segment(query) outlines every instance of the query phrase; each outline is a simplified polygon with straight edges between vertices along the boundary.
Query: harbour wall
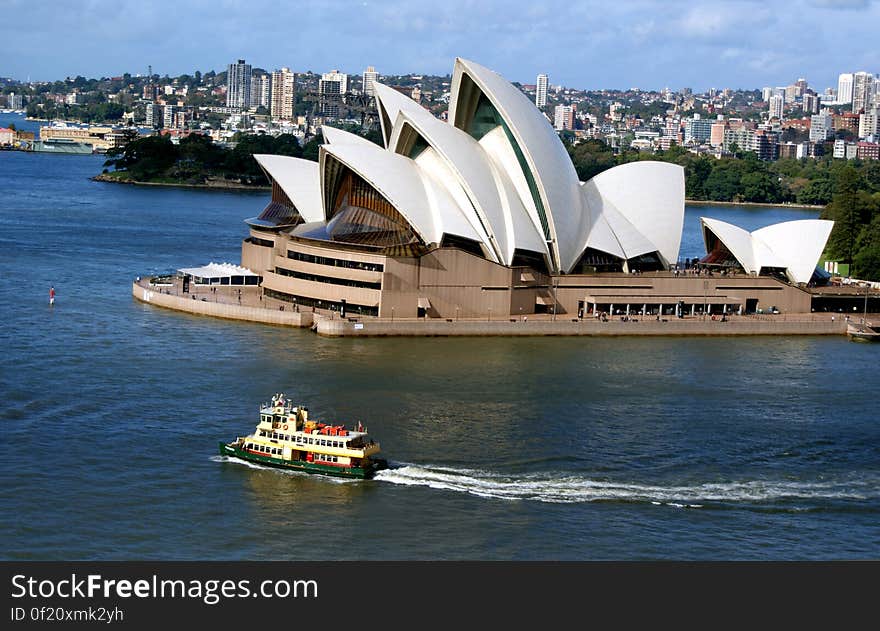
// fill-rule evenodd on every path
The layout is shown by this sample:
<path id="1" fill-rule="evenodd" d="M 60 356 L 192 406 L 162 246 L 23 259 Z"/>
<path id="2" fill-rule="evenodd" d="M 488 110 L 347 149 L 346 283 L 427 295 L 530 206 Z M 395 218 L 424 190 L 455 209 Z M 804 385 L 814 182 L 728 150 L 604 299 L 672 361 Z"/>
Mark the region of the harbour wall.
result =
<path id="1" fill-rule="evenodd" d="M 148 288 L 135 282 L 132 286 L 132 294 L 134 298 L 142 302 L 157 306 L 198 315 L 284 326 L 297 327 L 311 327 L 313 323 L 313 313 L 307 312 L 284 311 L 219 302 L 212 302 L 172 295 Z"/>
<path id="2" fill-rule="evenodd" d="M 383 321 L 367 320 L 356 322 L 340 319 L 317 318 L 316 323 L 317 333 L 328 337 L 355 336 L 640 336 L 699 336 L 784 335 L 842 335 L 846 333 L 846 323 L 843 319 L 810 321 L 745 319 L 724 322 L 708 320 L 704 321 L 685 320 L 624 322 L 618 321 L 598 322 L 594 320 L 562 321 L 477 321 L 419 320 Z"/>
<path id="3" fill-rule="evenodd" d="M 310 312 L 282 311 L 262 307 L 210 301 L 175 295 L 136 282 L 132 284 L 132 297 L 142 302 L 191 314 L 291 327 L 313 328 L 318 334 L 329 337 L 440 336 L 749 336 L 760 335 L 845 335 L 847 322 L 842 318 L 835 320 L 812 315 L 748 316 L 734 317 L 730 320 L 670 319 L 663 321 L 648 319 L 622 321 L 615 319 L 603 322 L 593 319 L 568 319 L 500 320 L 404 319 L 340 318 L 335 314 L 328 316 Z"/>

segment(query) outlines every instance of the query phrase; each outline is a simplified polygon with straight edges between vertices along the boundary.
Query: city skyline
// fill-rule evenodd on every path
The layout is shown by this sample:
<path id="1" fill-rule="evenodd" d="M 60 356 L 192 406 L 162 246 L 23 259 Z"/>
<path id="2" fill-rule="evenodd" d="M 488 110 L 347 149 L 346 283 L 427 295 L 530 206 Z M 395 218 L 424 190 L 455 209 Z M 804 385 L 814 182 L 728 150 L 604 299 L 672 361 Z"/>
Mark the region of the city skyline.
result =
<path id="1" fill-rule="evenodd" d="M 456 0 L 428 8 L 397 2 L 332 1 L 277 4 L 256 0 L 174 4 L 174 21 L 168 21 L 170 2 L 138 3 L 121 0 L 110 13 L 93 3 L 75 8 L 53 5 L 50 12 L 38 2 L 12 1 L 5 14 L 15 17 L 0 25 L 0 75 L 22 80 L 49 81 L 79 75 L 92 77 L 145 74 L 148 63 L 161 75 L 224 70 L 231 61 L 242 58 L 269 71 L 285 65 L 299 71 L 326 72 L 334 67 L 354 76 L 372 64 L 380 74 L 448 74 L 448 58 L 458 56 L 478 60 L 517 82 L 533 84 L 538 73 L 550 74 L 550 84 L 586 89 L 659 89 L 666 87 L 757 89 L 766 85 L 780 85 L 804 76 L 817 91 L 836 86 L 840 72 L 880 72 L 880 52 L 873 45 L 873 26 L 880 21 L 880 4 L 871 0 L 803 0 L 780 7 L 747 0 L 723 2 L 629 2 L 620 7 L 590 1 L 550 7 L 490 1 L 477 4 Z"/>

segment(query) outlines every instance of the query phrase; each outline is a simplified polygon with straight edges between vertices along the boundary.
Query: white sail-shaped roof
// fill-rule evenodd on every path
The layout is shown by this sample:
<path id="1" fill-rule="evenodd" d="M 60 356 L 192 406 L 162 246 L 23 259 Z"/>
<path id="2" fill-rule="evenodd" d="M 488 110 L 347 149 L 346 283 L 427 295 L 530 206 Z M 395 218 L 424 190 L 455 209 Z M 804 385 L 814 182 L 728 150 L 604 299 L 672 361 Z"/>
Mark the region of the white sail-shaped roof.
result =
<path id="1" fill-rule="evenodd" d="M 591 211 L 601 208 L 600 213 L 605 216 L 628 258 L 652 252 L 659 252 L 667 264 L 675 263 L 678 259 L 684 216 L 684 171 L 681 166 L 657 161 L 639 161 L 621 165 L 602 172 L 585 184 L 584 192 Z"/>
<path id="2" fill-rule="evenodd" d="M 457 58 L 452 79 L 449 123 L 440 120 L 419 104 L 393 88 L 376 83 L 376 100 L 385 147 L 378 146 L 361 136 L 328 126 L 322 128 L 324 140 L 320 154 L 321 165 L 282 156 L 257 156 L 259 163 L 287 194 L 308 222 L 329 220 L 330 199 L 342 173 L 340 164 L 356 173 L 383 195 L 427 245 L 441 245 L 444 234 L 473 240 L 488 260 L 512 266 L 520 253 L 539 253 L 553 272 L 572 272 L 587 249 L 601 251 L 623 261 L 656 252 L 664 265 L 677 261 L 684 211 L 684 177 L 680 166 L 653 162 L 637 162 L 613 168 L 581 184 L 565 147 L 543 114 L 520 90 L 497 74 L 474 62 Z M 760 239 L 747 238 L 740 254 L 748 262 L 755 258 L 757 249 L 768 265 L 782 254 L 770 252 Z M 738 248 L 737 235 L 727 237 Z M 769 231 L 765 239 L 776 240 Z"/>
<path id="3" fill-rule="evenodd" d="M 330 144 L 356 144 L 371 146 L 378 146 L 374 143 L 360 135 L 326 125 L 321 126 L 321 133 L 325 143 Z"/>
<path id="4" fill-rule="evenodd" d="M 534 183 L 539 199 L 534 202 L 543 207 L 543 213 L 549 234 L 544 235 L 551 240 L 555 267 L 565 270 L 574 265 L 579 254 L 578 231 L 581 215 L 582 198 L 578 178 L 570 158 L 557 134 L 547 119 L 522 92 L 498 74 L 474 62 L 457 58 L 454 69 L 449 114 L 449 120 L 458 127 L 463 128 L 468 125 L 467 116 L 472 113 L 475 106 L 474 101 L 483 93 L 503 119 L 506 133 L 510 133 L 525 164 L 521 166 Z M 465 76 L 478 87 L 479 92 L 462 89 Z"/>
<path id="5" fill-rule="evenodd" d="M 401 111 L 410 113 L 424 111 L 424 108 L 413 100 L 390 87 L 374 82 L 375 96 L 383 138 L 385 142 L 386 148 L 390 148 L 390 140 L 398 115 Z"/>
<path id="6" fill-rule="evenodd" d="M 437 119 L 423 108 L 418 111 L 401 112 L 390 141 L 389 149 L 401 152 L 407 126 L 416 132 L 444 162 L 451 176 L 468 196 L 459 205 L 474 226 L 476 231 L 488 235 L 487 248 L 495 254 L 494 259 L 507 265 L 511 263 L 516 249 L 531 250 L 542 254 L 546 252 L 546 245 L 534 226 L 527 220 L 526 211 L 505 173 L 495 168 L 490 158 L 480 144 L 467 133 Z M 422 155 L 415 160 L 422 161 Z"/>
<path id="7" fill-rule="evenodd" d="M 826 220 L 796 220 L 771 225 L 752 232 L 754 239 L 763 242 L 780 260 L 785 261 L 789 276 L 797 283 L 806 283 L 810 281 L 830 235 L 834 222 Z"/>
<path id="8" fill-rule="evenodd" d="M 420 169 L 414 161 L 386 150 L 372 143 L 366 145 L 346 143 L 336 143 L 321 146 L 320 157 L 322 170 L 327 166 L 327 155 L 338 161 L 359 175 L 388 200 L 407 221 L 426 244 L 440 244 L 443 234 L 452 234 L 481 242 L 480 238 L 460 212 L 455 202 L 446 190 Z M 324 200 L 324 208 L 329 212 L 330 200 Z"/>
<path id="9" fill-rule="evenodd" d="M 307 222 L 321 221 L 325 219 L 321 197 L 320 173 L 318 164 L 313 161 L 286 156 L 265 154 L 255 154 L 254 157 L 270 178 L 276 182 L 295 206 L 300 215 Z"/>
<path id="10" fill-rule="evenodd" d="M 715 219 L 700 217 L 707 252 L 710 248 L 709 231 L 731 252 L 747 273 L 760 274 L 763 268 L 782 268 L 793 283 L 806 283 L 810 281 L 833 226 L 833 222 L 824 220 L 800 220 L 780 223 L 762 228 L 751 233 L 732 224 Z"/>

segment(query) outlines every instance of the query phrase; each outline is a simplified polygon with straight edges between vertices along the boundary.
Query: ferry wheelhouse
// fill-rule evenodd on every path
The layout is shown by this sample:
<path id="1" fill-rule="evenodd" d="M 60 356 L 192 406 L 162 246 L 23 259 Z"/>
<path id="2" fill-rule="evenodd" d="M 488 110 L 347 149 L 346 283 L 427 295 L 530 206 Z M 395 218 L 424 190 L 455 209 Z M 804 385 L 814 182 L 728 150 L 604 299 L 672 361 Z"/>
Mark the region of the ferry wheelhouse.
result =
<path id="1" fill-rule="evenodd" d="M 370 478 L 377 471 L 387 468 L 387 460 L 375 457 L 380 451 L 380 445 L 369 437 L 366 429 L 359 422 L 355 429 L 349 429 L 342 425 L 326 424 L 309 419 L 308 409 L 301 405 L 295 405 L 282 394 L 276 394 L 271 401 L 260 406 L 260 420 L 253 434 L 238 438 L 230 443 L 219 442 L 219 454 L 260 464 L 311 473 L 363 479 Z"/>

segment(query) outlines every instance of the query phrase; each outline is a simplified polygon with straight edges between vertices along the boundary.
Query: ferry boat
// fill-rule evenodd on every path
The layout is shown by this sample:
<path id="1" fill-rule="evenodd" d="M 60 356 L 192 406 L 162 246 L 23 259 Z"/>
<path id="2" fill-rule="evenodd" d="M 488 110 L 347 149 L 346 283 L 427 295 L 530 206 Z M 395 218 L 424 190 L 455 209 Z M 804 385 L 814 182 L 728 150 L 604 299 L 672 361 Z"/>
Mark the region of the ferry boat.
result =
<path id="1" fill-rule="evenodd" d="M 238 438 L 230 443 L 219 442 L 219 454 L 264 465 L 316 474 L 365 479 L 372 477 L 375 472 L 387 468 L 387 460 L 375 457 L 380 451 L 380 445 L 369 437 L 366 429 L 359 422 L 355 429 L 348 429 L 344 426 L 321 423 L 309 419 L 307 407 L 295 405 L 281 393 L 274 396 L 270 403 L 263 403 L 260 407 L 260 420 L 253 434 Z"/>

